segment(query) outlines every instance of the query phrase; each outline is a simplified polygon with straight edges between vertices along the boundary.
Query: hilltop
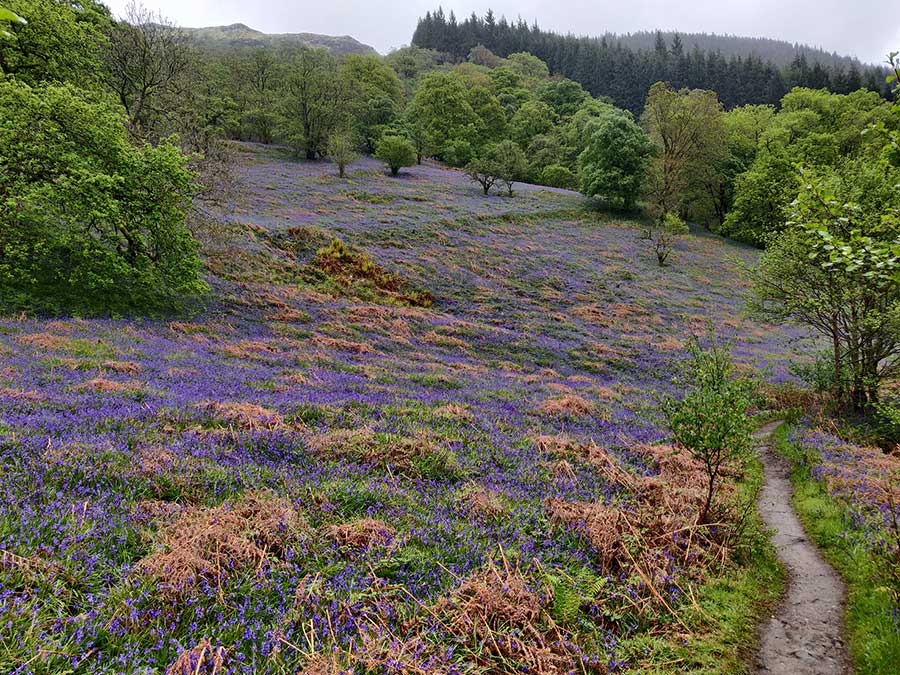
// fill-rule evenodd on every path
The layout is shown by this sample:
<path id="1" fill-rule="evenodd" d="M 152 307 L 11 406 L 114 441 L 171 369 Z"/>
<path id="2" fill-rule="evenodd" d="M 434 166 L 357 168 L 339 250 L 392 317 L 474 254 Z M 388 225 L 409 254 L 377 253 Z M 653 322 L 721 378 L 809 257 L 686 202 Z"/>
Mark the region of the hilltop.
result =
<path id="1" fill-rule="evenodd" d="M 277 47 L 294 47 L 303 46 L 324 48 L 337 55 L 344 54 L 376 54 L 375 49 L 358 41 L 350 36 L 333 36 L 310 33 L 295 33 L 269 34 L 253 29 L 242 23 L 237 23 L 232 25 L 182 29 L 193 37 L 199 44 L 208 48 Z"/>

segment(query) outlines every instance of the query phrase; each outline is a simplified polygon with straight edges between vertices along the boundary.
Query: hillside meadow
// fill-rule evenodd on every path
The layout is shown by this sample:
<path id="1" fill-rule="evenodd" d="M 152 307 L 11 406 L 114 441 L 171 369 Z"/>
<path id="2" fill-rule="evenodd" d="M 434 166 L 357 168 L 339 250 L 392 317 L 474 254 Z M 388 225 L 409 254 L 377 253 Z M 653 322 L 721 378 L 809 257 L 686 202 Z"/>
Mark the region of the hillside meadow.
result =
<path id="1" fill-rule="evenodd" d="M 739 367 L 775 385 L 791 380 L 786 367 L 809 347 L 801 334 L 754 322 L 745 315 L 746 271 L 758 252 L 701 232 L 678 241 L 669 266 L 659 267 L 637 224 L 586 209 L 577 193 L 519 184 L 515 197 L 484 196 L 462 173 L 427 163 L 390 178 L 373 160 L 362 160 L 343 181 L 329 162 L 296 162 L 275 148 L 241 145 L 236 195 L 199 230 L 213 291 L 209 304 L 193 316 L 176 320 L 3 318 L 0 333 L 0 670 L 13 673 L 476 672 L 608 672 L 640 666 L 635 638 L 691 644 L 678 616 L 710 580 L 739 573 L 730 546 L 691 535 L 700 471 L 686 455 L 664 444 L 658 397 L 679 391 L 678 368 L 692 336 L 704 340 L 710 326 L 730 342 Z"/>

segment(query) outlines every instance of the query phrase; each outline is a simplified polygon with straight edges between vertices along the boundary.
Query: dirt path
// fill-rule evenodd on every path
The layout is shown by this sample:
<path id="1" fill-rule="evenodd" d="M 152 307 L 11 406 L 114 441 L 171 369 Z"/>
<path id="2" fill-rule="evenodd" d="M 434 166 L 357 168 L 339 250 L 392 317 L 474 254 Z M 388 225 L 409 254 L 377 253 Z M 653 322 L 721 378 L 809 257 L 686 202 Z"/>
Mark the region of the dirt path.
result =
<path id="1" fill-rule="evenodd" d="M 764 466 L 765 481 L 759 500 L 759 509 L 764 523 L 774 532 L 772 540 L 777 550 L 778 557 L 788 572 L 788 587 L 777 613 L 761 626 L 757 674 L 796 675 L 844 675 L 851 672 L 843 639 L 843 608 L 845 593 L 843 582 L 806 535 L 791 505 L 792 489 L 789 479 L 790 467 L 788 462 L 774 451 L 771 445 L 771 434 L 779 423 L 765 425 L 755 436 L 759 455 Z"/>

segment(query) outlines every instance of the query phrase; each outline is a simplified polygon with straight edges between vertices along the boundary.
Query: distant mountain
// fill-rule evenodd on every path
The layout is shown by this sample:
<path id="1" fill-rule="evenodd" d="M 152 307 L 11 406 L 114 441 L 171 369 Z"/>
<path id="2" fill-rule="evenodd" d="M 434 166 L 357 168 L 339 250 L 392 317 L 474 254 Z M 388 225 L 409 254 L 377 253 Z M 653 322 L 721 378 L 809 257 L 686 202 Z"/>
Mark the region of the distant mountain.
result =
<path id="1" fill-rule="evenodd" d="M 195 38 L 200 45 L 209 48 L 262 47 L 296 47 L 303 46 L 325 48 L 335 54 L 376 54 L 375 49 L 358 41 L 350 36 L 333 36 L 305 33 L 267 34 L 240 23 L 224 26 L 193 28 L 183 28 L 182 30 Z"/>
<path id="2" fill-rule="evenodd" d="M 659 33 L 667 45 L 671 44 L 677 34 L 686 52 L 696 47 L 705 52 L 717 52 L 727 58 L 734 56 L 744 57 L 753 56 L 773 63 L 782 68 L 791 65 L 798 56 L 803 55 L 810 64 L 818 63 L 827 68 L 841 67 L 846 68 L 852 63 L 858 67 L 862 65 L 858 59 L 823 50 L 817 47 L 770 38 L 715 34 L 711 33 L 690 33 L 670 31 L 640 31 L 632 33 L 620 34 L 608 33 L 603 36 L 609 44 L 618 44 L 637 50 L 653 50 Z"/>

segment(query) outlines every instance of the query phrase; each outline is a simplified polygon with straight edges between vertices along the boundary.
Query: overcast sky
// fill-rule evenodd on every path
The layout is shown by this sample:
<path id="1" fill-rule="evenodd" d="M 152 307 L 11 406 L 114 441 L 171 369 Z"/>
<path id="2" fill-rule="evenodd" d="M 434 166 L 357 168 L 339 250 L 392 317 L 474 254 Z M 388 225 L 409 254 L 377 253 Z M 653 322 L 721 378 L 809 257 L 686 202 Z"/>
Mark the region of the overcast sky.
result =
<path id="1" fill-rule="evenodd" d="M 244 23 L 263 32 L 308 32 L 335 35 L 350 35 L 383 53 L 409 43 L 417 18 L 440 4 L 460 18 L 492 8 L 498 17 L 503 13 L 512 20 L 520 15 L 530 23 L 535 19 L 542 28 L 595 36 L 608 31 L 620 33 L 660 28 L 688 32 L 709 32 L 769 37 L 810 44 L 880 64 L 888 51 L 900 51 L 900 0 L 518 0 L 487 0 L 478 3 L 428 0 L 147 0 L 143 4 L 162 13 L 179 25 L 192 27 Z M 117 15 L 123 10 L 128 0 L 105 0 Z"/>

